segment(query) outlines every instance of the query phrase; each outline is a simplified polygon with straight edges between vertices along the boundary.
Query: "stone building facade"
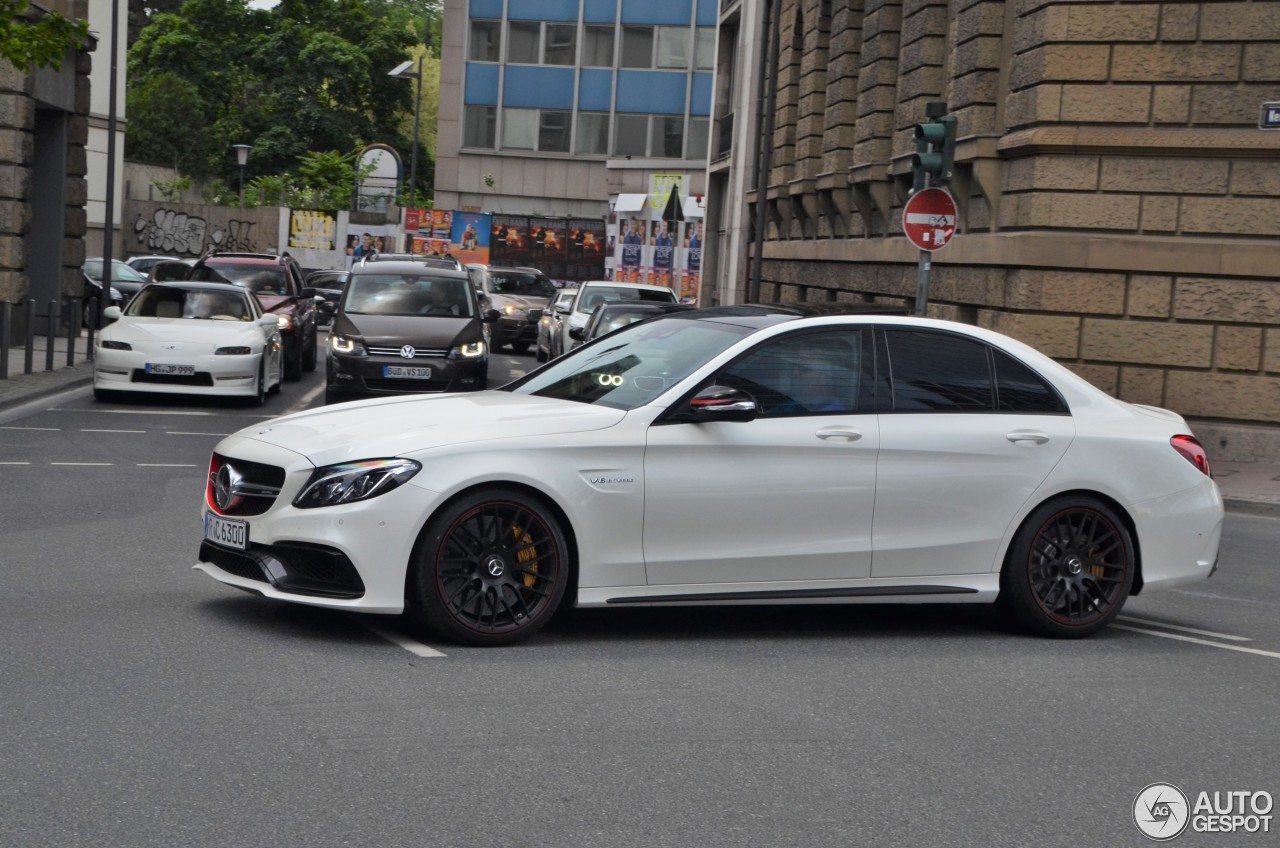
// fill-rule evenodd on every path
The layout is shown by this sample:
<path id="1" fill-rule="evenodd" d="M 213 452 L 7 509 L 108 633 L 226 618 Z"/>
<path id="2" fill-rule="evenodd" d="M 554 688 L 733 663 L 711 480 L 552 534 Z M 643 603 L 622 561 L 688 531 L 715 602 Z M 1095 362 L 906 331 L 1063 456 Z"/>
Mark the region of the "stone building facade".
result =
<path id="1" fill-rule="evenodd" d="M 59 69 L 45 68 L 26 73 L 0 58 L 0 302 L 19 304 L 34 298 L 42 315 L 51 299 L 65 305 L 80 298 L 84 285 L 79 269 L 84 260 L 85 208 L 87 194 L 85 145 L 88 135 L 91 54 L 87 50 L 67 53 Z M 70 18 L 87 19 L 89 0 L 44 0 L 40 5 Z M 10 332 L 19 339 L 26 331 L 23 309 L 15 308 Z M 42 333 L 47 319 L 40 317 L 35 328 Z"/>
<path id="2" fill-rule="evenodd" d="M 747 300 L 754 221 L 764 221 L 759 300 L 866 300 L 914 305 L 918 254 L 901 233 L 901 208 L 911 188 L 912 131 L 929 102 L 944 102 L 957 121 L 959 139 L 952 190 L 959 208 L 959 229 L 952 243 L 933 255 L 927 314 L 995 328 L 1034 345 L 1121 399 L 1170 407 L 1190 417 L 1213 454 L 1238 459 L 1280 457 L 1280 135 L 1261 127 L 1264 103 L 1280 101 L 1280 2 L 1073 2 L 1053 0 L 731 0 L 722 4 L 708 200 L 707 303 Z M 757 192 L 757 150 L 770 90 L 775 102 L 767 184 Z M 768 65 L 774 26 L 778 26 L 776 65 Z"/>

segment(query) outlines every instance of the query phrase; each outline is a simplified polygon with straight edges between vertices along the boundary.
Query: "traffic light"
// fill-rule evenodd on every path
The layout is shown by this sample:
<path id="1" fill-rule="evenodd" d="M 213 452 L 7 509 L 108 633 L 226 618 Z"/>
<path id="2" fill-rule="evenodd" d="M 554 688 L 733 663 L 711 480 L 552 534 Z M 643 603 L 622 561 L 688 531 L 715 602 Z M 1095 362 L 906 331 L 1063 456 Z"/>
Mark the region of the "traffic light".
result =
<path id="1" fill-rule="evenodd" d="M 952 175 L 956 136 L 956 116 L 934 113 L 944 111 L 929 109 L 930 120 L 916 125 L 914 133 L 917 152 L 912 156 L 913 191 L 920 191 L 931 185 L 941 185 L 949 182 Z"/>

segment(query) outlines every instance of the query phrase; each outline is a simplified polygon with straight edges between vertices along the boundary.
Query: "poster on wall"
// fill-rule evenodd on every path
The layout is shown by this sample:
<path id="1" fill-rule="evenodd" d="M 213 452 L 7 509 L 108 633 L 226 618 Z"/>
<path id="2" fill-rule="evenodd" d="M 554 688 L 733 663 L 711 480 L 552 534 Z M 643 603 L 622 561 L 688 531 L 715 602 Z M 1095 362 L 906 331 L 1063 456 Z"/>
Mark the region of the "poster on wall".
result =
<path id="1" fill-rule="evenodd" d="M 568 279 L 581 281 L 606 279 L 605 272 L 606 242 L 606 226 L 603 220 L 595 219 L 568 219 Z"/>
<path id="2" fill-rule="evenodd" d="M 702 256 L 703 234 L 703 222 L 700 218 L 685 223 L 684 259 L 679 294 L 682 303 L 696 303 L 699 293 Z"/>
<path id="3" fill-rule="evenodd" d="M 490 237 L 491 233 L 490 215 L 484 213 L 456 212 L 452 214 L 451 234 L 452 254 L 464 264 L 471 263 L 489 264 L 491 253 Z"/>
<path id="4" fill-rule="evenodd" d="M 344 250 L 346 262 L 345 267 L 349 270 L 353 264 L 359 261 L 369 252 L 397 252 L 398 227 L 394 225 L 372 225 L 350 224 L 345 235 Z"/>
<path id="5" fill-rule="evenodd" d="M 568 225 L 566 219 L 538 218 L 531 218 L 529 222 L 530 240 L 530 260 L 525 264 L 539 269 L 551 279 L 565 279 L 568 243 Z"/>
<path id="6" fill-rule="evenodd" d="M 493 214 L 491 218 L 490 256 L 493 264 L 521 266 L 530 264 L 529 221 L 527 217 Z"/>

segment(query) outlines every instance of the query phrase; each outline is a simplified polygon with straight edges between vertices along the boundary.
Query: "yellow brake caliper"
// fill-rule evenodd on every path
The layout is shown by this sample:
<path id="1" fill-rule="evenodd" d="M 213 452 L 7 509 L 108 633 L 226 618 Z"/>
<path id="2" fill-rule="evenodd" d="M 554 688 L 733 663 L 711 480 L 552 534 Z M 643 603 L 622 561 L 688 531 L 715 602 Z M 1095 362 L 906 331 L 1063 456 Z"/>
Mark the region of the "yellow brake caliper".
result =
<path id="1" fill-rule="evenodd" d="M 513 526 L 512 530 L 513 534 L 524 547 L 519 549 L 516 554 L 517 561 L 523 566 L 528 564 L 528 570 L 535 573 L 525 573 L 522 578 L 526 588 L 533 588 L 538 567 L 535 561 L 537 557 L 537 551 L 531 536 L 518 526 Z"/>

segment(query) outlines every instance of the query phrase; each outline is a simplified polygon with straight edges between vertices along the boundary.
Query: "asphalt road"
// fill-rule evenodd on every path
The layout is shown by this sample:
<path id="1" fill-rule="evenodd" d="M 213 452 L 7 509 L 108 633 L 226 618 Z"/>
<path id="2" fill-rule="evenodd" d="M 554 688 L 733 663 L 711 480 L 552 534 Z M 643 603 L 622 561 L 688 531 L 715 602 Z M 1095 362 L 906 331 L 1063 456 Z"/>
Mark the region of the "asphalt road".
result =
<path id="1" fill-rule="evenodd" d="M 1149 844 L 1132 822 L 1133 799 L 1147 784 L 1166 780 L 1187 791 L 1280 790 L 1280 590 L 1275 579 L 1280 519 L 1229 515 L 1218 576 L 1200 586 L 1132 599 L 1120 624 L 1088 641 L 1050 641 L 1006 632 L 988 609 L 959 607 L 764 607 L 586 611 L 563 617 L 526 644 L 507 649 L 468 649 L 434 641 L 399 619 L 340 614 L 278 604 L 229 589 L 192 570 L 200 533 L 200 500 L 209 452 L 222 435 L 271 415 L 321 402 L 321 373 L 291 384 L 264 409 L 198 402 L 95 403 L 87 388 L 0 415 L 0 806 L 0 846 L 211 846 L 700 846 L 1120 846 Z M 1275 845 L 1272 835 L 1184 833 L 1174 845 Z M 491 376 L 534 367 L 533 358 L 501 355 Z"/>

